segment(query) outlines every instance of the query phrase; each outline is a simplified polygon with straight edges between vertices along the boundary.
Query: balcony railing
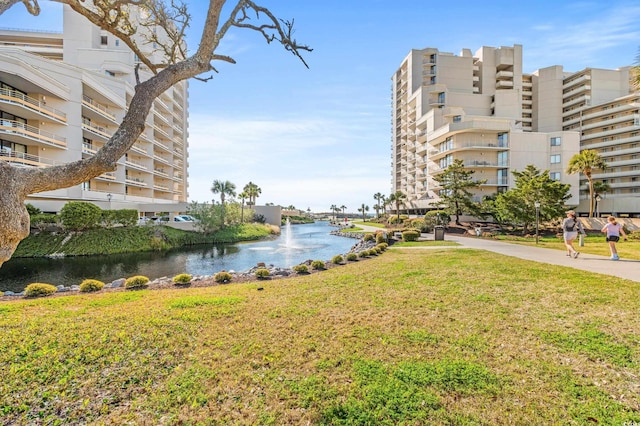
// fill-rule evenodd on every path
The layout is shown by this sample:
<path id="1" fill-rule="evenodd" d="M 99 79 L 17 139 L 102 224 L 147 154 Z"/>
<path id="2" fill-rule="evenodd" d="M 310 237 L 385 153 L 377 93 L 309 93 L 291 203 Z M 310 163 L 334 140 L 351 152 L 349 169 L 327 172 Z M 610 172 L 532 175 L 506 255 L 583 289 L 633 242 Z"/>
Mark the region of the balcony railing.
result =
<path id="1" fill-rule="evenodd" d="M 28 138 L 66 148 L 66 138 L 23 123 L 12 120 L 1 119 L 0 122 L 0 133 L 21 135 Z"/>
<path id="2" fill-rule="evenodd" d="M 15 104 L 45 115 L 57 120 L 67 122 L 66 113 L 55 108 L 48 106 L 44 103 L 34 98 L 29 97 L 21 92 L 15 90 L 4 88 L 0 88 L 0 100 L 3 102 Z"/>
<path id="3" fill-rule="evenodd" d="M 12 163 L 16 163 L 22 165 L 36 167 L 47 167 L 59 164 L 62 164 L 53 160 L 40 157 L 25 153 L 18 152 L 12 151 L 8 151 L 0 150 L 0 159 Z"/>
<path id="4" fill-rule="evenodd" d="M 126 182 L 132 184 L 142 186 L 147 186 L 147 183 L 143 180 L 139 178 L 135 178 L 127 177 L 126 180 Z"/>
<path id="5" fill-rule="evenodd" d="M 93 124 L 88 120 L 83 119 L 82 121 L 82 125 L 83 129 L 87 130 L 93 133 L 108 139 L 112 136 L 108 129 L 104 127 L 95 125 Z"/>
<path id="6" fill-rule="evenodd" d="M 96 153 L 98 149 L 93 146 L 93 145 L 85 143 L 83 143 L 82 146 L 82 152 L 85 153 L 90 154 L 94 154 Z"/>
<path id="7" fill-rule="evenodd" d="M 89 97 L 85 95 L 83 95 L 82 103 L 89 108 L 102 115 L 114 121 L 117 119 L 114 114 L 108 112 L 107 107 L 95 101 Z"/>
<path id="8" fill-rule="evenodd" d="M 146 150 L 145 149 L 141 147 L 136 144 L 134 144 L 131 148 L 131 150 L 135 151 L 142 154 L 147 154 Z"/>
<path id="9" fill-rule="evenodd" d="M 133 160 L 127 159 L 126 158 L 125 163 L 126 165 L 141 169 L 146 170 L 147 170 L 147 166 L 144 165 Z"/>

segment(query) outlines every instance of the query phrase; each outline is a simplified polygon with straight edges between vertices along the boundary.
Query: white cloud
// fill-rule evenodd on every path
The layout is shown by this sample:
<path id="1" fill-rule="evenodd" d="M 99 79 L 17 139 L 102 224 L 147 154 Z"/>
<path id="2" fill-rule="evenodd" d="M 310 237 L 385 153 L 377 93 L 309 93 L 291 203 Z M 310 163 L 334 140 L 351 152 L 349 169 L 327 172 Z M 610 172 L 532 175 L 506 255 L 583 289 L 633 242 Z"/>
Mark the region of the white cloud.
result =
<path id="1" fill-rule="evenodd" d="M 563 23 L 550 24 L 542 27 L 536 25 L 535 30 L 544 31 L 537 40 L 526 47 L 526 56 L 530 61 L 536 63 L 535 68 L 545 67 L 550 65 L 563 64 L 567 70 L 576 71 L 588 66 L 594 67 L 605 66 L 605 64 L 599 63 L 599 59 L 611 61 L 611 49 L 640 40 L 640 30 L 637 24 L 640 19 L 640 6 L 617 6 L 598 10 L 597 17 L 579 22 L 573 20 L 571 24 Z M 628 65 L 632 62 L 635 55 L 635 51 L 628 52 L 628 56 L 619 58 L 620 63 L 614 65 L 608 64 L 609 67 Z"/>
<path id="2" fill-rule="evenodd" d="M 232 181 L 240 191 L 249 180 L 255 183 L 263 190 L 259 202 L 292 205 L 305 209 L 309 207 L 314 211 L 326 210 L 333 204 L 352 206 L 373 203 L 372 195 L 377 192 L 388 193 L 390 185 L 388 155 L 371 154 L 367 145 L 375 136 L 359 121 L 337 121 L 321 118 L 295 120 L 266 118 L 245 120 L 234 118 L 211 117 L 201 114 L 190 115 L 189 159 L 189 200 L 208 201 L 215 197 L 209 190 L 214 179 Z M 380 142 L 388 145 L 387 128 Z"/>

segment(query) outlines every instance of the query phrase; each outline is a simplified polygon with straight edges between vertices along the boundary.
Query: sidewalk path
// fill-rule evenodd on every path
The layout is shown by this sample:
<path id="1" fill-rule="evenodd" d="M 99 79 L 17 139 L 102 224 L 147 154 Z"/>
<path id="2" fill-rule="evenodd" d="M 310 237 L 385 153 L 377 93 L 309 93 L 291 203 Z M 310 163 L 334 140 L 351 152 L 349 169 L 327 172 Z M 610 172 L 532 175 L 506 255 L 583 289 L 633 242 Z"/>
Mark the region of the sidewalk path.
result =
<path id="1" fill-rule="evenodd" d="M 451 234 L 445 234 L 445 241 L 451 241 L 460 244 L 459 246 L 450 246 L 450 248 L 470 248 L 490 251 L 501 254 L 527 260 L 563 266 L 586 271 L 623 278 L 633 281 L 640 282 L 640 260 L 622 259 L 618 261 L 611 261 L 609 257 L 590 254 L 581 253 L 577 259 L 565 255 L 565 251 L 561 250 L 534 247 L 526 245 L 514 244 L 493 240 L 474 237 L 468 237 Z M 359 224 L 357 226 L 369 232 L 381 229 Z M 425 248 L 433 249 L 437 248 L 442 249 L 448 246 L 431 246 L 427 247 L 410 247 L 417 249 Z M 433 234 L 421 234 L 429 240 L 433 240 Z"/>
<path id="2" fill-rule="evenodd" d="M 577 259 L 566 256 L 565 250 L 560 250 L 536 247 L 526 245 L 514 244 L 480 238 L 459 236 L 448 234 L 444 239 L 459 243 L 462 247 L 486 250 L 505 255 L 533 261 L 569 267 L 601 274 L 614 276 L 634 281 L 640 282 L 640 260 L 628 260 L 611 261 L 609 257 L 597 255 L 581 253 Z"/>

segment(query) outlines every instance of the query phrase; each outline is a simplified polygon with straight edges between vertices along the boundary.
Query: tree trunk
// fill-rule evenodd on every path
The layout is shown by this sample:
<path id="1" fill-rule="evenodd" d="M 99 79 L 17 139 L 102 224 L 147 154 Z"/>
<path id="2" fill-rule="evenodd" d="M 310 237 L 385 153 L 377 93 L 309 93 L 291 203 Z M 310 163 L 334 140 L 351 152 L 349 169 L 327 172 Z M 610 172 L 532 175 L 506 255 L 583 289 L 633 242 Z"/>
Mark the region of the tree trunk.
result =
<path id="1" fill-rule="evenodd" d="M 589 216 L 587 217 L 591 218 L 593 217 L 594 203 L 594 192 L 593 183 L 592 179 L 590 175 L 587 175 L 589 190 Z"/>
<path id="2" fill-rule="evenodd" d="M 0 162 L 0 180 L 3 184 L 3 188 L 0 192 L 0 235 L 0 266 L 10 258 L 20 242 L 29 235 L 30 223 L 30 219 L 24 203 L 27 194 L 24 191 L 23 183 L 20 179 L 19 169 L 13 168 L 4 162 Z"/>

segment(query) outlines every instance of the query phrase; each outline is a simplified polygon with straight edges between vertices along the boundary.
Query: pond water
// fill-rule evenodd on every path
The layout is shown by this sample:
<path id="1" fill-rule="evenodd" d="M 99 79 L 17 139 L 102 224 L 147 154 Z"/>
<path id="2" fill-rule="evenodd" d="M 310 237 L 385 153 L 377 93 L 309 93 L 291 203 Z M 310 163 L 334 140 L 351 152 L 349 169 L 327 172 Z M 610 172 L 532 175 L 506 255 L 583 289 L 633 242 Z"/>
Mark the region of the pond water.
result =
<path id="1" fill-rule="evenodd" d="M 92 278 L 107 282 L 135 275 L 143 275 L 153 279 L 165 276 L 172 276 L 184 272 L 196 275 L 212 275 L 222 270 L 245 271 L 255 266 L 259 261 L 279 267 L 291 267 L 310 259 L 329 260 L 335 255 L 347 253 L 358 240 L 329 234 L 334 228 L 326 222 L 317 222 L 312 224 L 292 225 L 285 226 L 280 236 L 272 240 L 250 243 L 203 245 L 173 250 L 162 253 L 151 252 L 122 254 L 103 256 L 84 256 L 60 258 L 17 258 L 9 260 L 0 269 L 0 291 L 22 291 L 29 283 L 40 282 L 67 286 L 80 283 L 83 279 Z"/>

